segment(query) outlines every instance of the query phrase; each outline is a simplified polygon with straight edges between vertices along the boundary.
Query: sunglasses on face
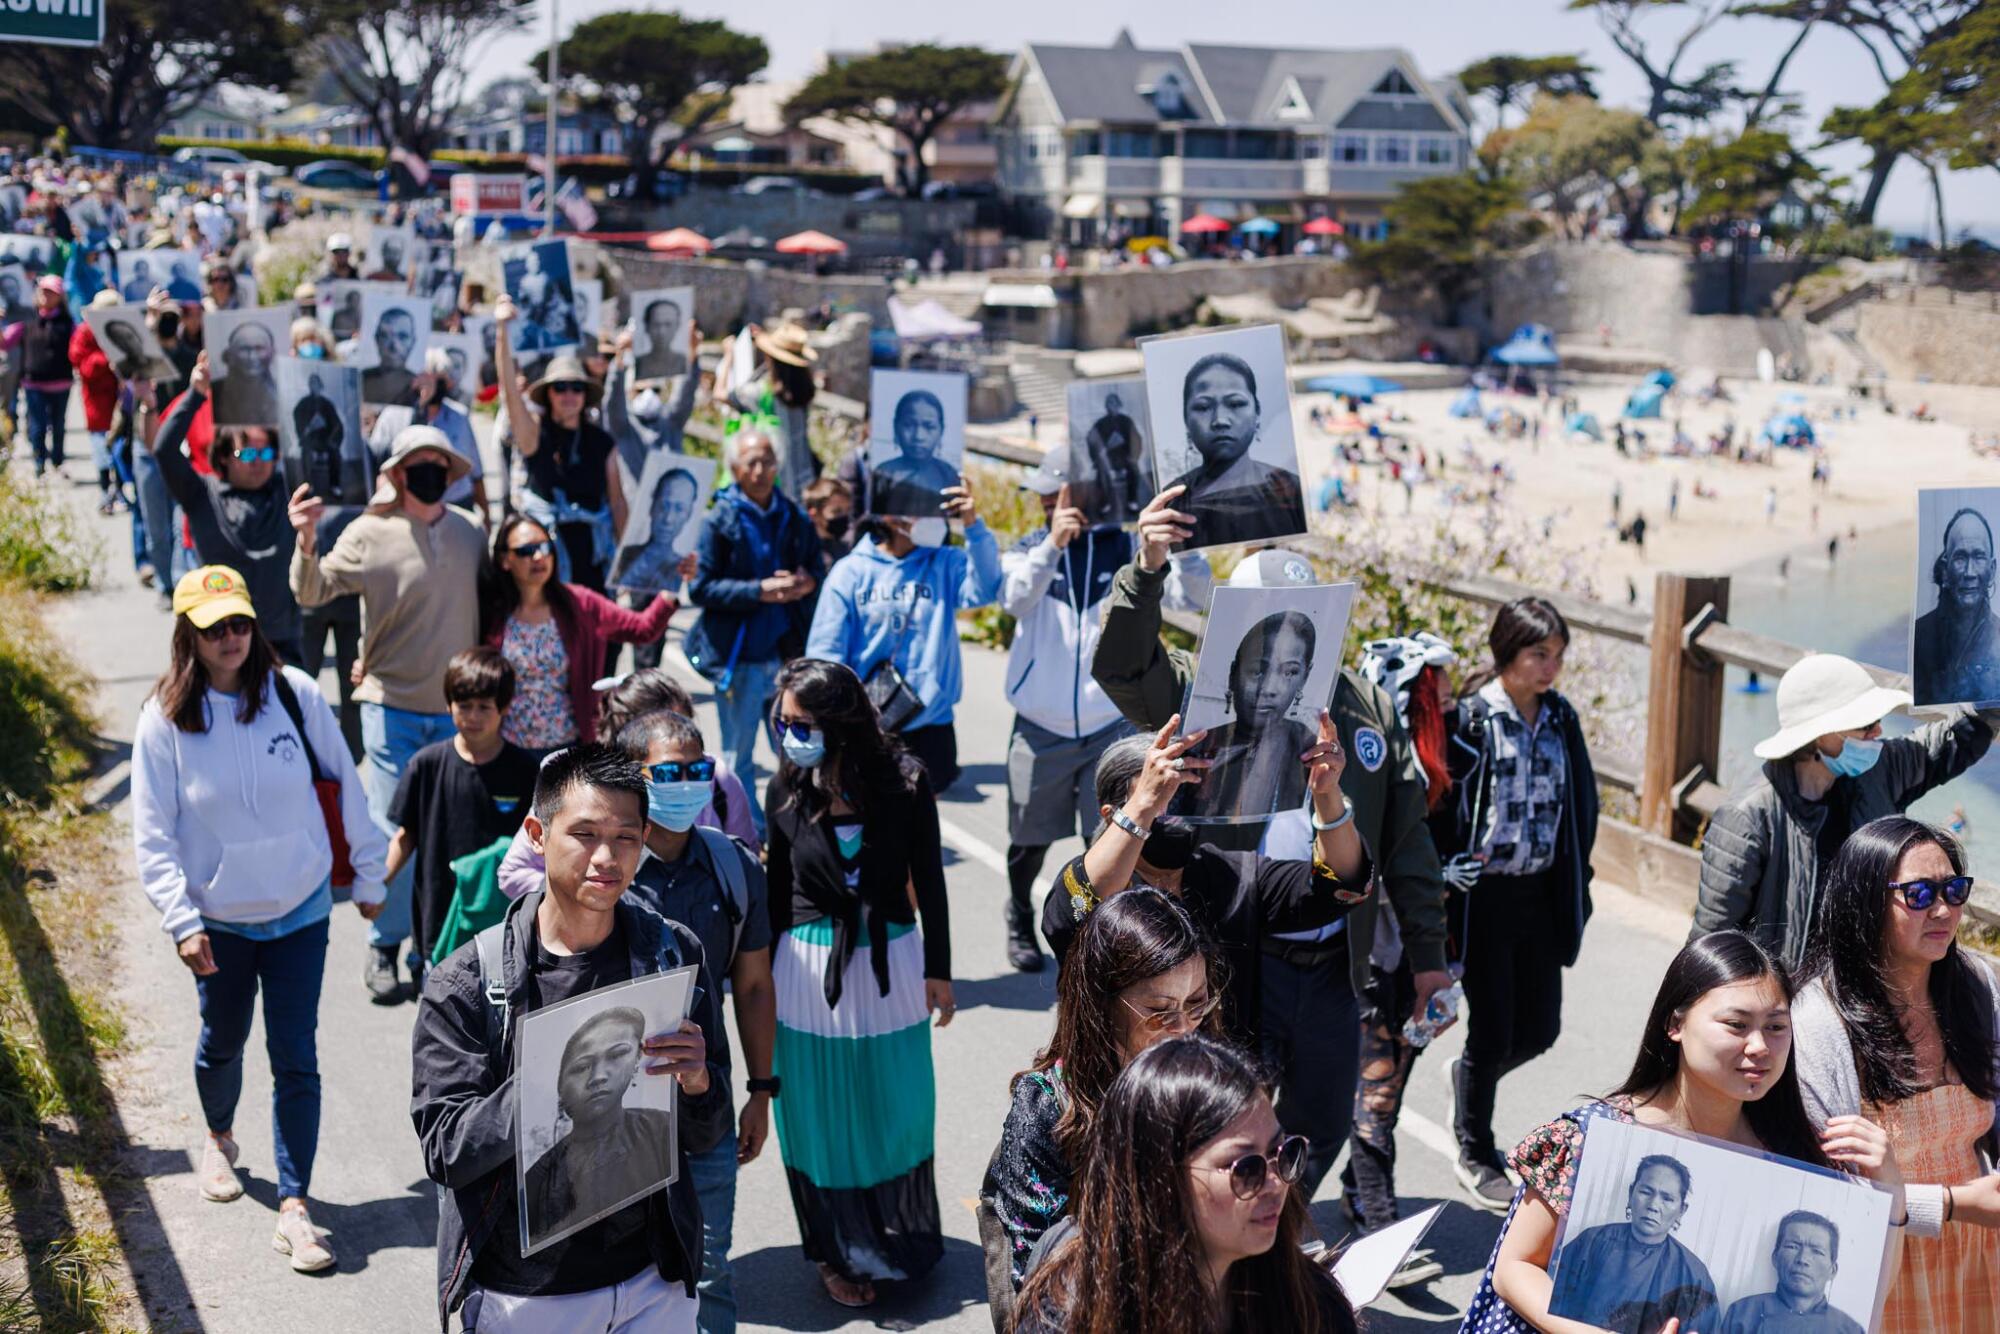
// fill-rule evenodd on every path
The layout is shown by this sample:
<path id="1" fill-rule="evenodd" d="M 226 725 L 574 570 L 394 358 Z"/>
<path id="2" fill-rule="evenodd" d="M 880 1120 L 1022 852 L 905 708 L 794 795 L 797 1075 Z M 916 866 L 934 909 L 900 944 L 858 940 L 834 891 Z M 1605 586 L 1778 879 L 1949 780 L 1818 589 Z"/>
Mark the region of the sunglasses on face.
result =
<path id="1" fill-rule="evenodd" d="M 560 382 L 551 385 L 551 392 L 561 394 L 583 394 L 587 392 L 587 386 L 580 382 Z"/>
<path id="2" fill-rule="evenodd" d="M 234 460 L 245 463 L 258 463 L 275 462 L 278 452 L 273 447 L 253 447 L 237 448 L 233 454 Z"/>
<path id="3" fill-rule="evenodd" d="M 703 756 L 691 761 L 664 761 L 648 766 L 647 772 L 654 783 L 665 783 L 685 781 L 705 782 L 713 780 L 716 772 L 716 761 L 711 757 Z"/>
<path id="4" fill-rule="evenodd" d="M 1961 875 L 1941 880 L 1921 879 L 1889 884 L 1888 888 L 1900 894 L 1903 901 L 1912 911 L 1929 911 L 1941 896 L 1947 905 L 1958 908 L 1968 902 L 1974 883 L 1974 877 Z"/>
<path id="5" fill-rule="evenodd" d="M 213 644 L 229 637 L 248 636 L 254 625 L 254 621 L 248 617 L 239 615 L 228 617 L 209 626 L 200 628 L 197 632 L 203 640 Z"/>
<path id="6" fill-rule="evenodd" d="M 212 274 L 209 280 L 212 283 L 221 283 L 229 285 L 233 285 L 235 281 L 233 274 L 225 271 Z"/>
<path id="7" fill-rule="evenodd" d="M 815 728 L 814 723 L 780 718 L 774 718 L 772 722 L 773 734 L 781 739 L 789 735 L 793 740 L 803 743 L 809 741 Z"/>
<path id="8" fill-rule="evenodd" d="M 1229 1174 L 1232 1194 L 1239 1200 L 1248 1201 L 1260 1194 L 1274 1169 L 1279 1180 L 1287 1186 L 1295 1185 L 1301 1180 L 1305 1169 L 1308 1142 L 1305 1137 L 1294 1135 L 1282 1139 L 1272 1154 L 1252 1153 L 1239 1158 L 1230 1164 L 1206 1169 Z"/>
<path id="9" fill-rule="evenodd" d="M 1166 1032 L 1178 1025 L 1190 1031 L 1198 1028 L 1220 1004 L 1219 996 L 1211 995 L 1206 997 L 1163 1008 L 1153 1009 L 1142 1008 L 1121 996 L 1119 1000 L 1138 1017 L 1142 1025 L 1151 1032 Z"/>
<path id="10" fill-rule="evenodd" d="M 530 559 L 550 555 L 553 549 L 553 542 L 549 539 L 510 546 L 507 550 L 517 558 Z"/>

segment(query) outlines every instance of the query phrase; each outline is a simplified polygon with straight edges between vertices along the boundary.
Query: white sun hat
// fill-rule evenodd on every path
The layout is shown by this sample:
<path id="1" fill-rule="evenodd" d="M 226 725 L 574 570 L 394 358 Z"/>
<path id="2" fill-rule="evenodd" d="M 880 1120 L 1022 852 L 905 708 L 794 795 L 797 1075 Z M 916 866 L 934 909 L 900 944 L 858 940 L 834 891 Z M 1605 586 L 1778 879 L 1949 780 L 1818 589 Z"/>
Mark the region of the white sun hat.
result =
<path id="1" fill-rule="evenodd" d="M 1833 654 L 1813 654 L 1801 660 L 1783 675 L 1776 690 L 1779 730 L 1753 747 L 1755 756 L 1765 759 L 1783 759 L 1822 735 L 1869 727 L 1896 710 L 1912 704 L 1910 693 L 1878 686 L 1866 670 L 1851 659 Z"/>

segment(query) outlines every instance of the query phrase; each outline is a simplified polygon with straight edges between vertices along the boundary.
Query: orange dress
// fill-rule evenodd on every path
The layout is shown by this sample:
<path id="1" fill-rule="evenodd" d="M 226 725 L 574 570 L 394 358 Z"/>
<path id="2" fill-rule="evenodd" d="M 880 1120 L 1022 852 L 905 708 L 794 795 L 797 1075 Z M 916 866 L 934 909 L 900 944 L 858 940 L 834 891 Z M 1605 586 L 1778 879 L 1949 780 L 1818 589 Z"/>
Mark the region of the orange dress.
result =
<path id="1" fill-rule="evenodd" d="M 1902 1237 L 1901 1260 L 1888 1293 L 1880 1330 L 1885 1334 L 1933 1334 L 2000 1330 L 2000 1231 L 1962 1222 L 1946 1223 L 1941 1238 Z M 1869 1107 L 1867 1114 L 1887 1131 L 1907 1182 L 1952 1185 L 1976 1180 L 1982 1171 L 1975 1145 L 1994 1123 L 1994 1105 L 1977 1097 L 1961 1084 L 1945 1084 L 1898 1103 Z"/>

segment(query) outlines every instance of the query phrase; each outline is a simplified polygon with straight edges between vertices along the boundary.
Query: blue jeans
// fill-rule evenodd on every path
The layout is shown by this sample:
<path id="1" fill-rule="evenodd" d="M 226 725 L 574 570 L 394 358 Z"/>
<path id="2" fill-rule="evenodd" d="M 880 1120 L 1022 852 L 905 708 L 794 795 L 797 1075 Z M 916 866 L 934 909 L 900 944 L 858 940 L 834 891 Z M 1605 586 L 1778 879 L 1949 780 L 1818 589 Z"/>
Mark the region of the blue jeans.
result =
<path id="1" fill-rule="evenodd" d="M 783 666 L 776 659 L 763 662 L 739 661 L 733 669 L 730 687 L 725 691 L 717 690 L 716 701 L 720 725 L 722 754 L 748 795 L 751 817 L 761 839 L 765 831 L 765 816 L 758 799 L 754 771 L 754 759 L 758 736 L 766 731 L 775 681 Z"/>
<path id="2" fill-rule="evenodd" d="M 144 446 L 134 444 L 134 479 L 138 502 L 138 513 L 143 522 L 147 560 L 155 569 L 161 587 L 170 594 L 174 577 L 173 560 L 177 534 L 174 522 L 175 508 L 173 500 L 156 459 Z"/>
<path id="3" fill-rule="evenodd" d="M 26 390 L 28 432 L 35 462 L 39 467 L 45 464 L 60 466 L 65 461 L 64 440 L 69 389 L 45 390 L 30 388 Z"/>
<path id="4" fill-rule="evenodd" d="M 317 1065 L 316 1028 L 330 919 L 324 918 L 274 940 L 254 940 L 215 928 L 207 932 L 217 972 L 196 979 L 201 1023 L 194 1077 L 208 1129 L 216 1134 L 232 1131 L 242 1083 L 242 1053 L 249 1037 L 258 991 L 262 987 L 266 1046 L 273 1077 L 273 1128 L 280 1197 L 304 1197 L 310 1184 L 321 1112 L 321 1084 Z"/>
<path id="5" fill-rule="evenodd" d="M 118 496 L 127 504 L 131 527 L 133 555 L 135 570 L 149 562 L 149 549 L 144 521 L 135 497 L 134 480 L 128 455 L 124 450 L 112 449 L 111 459 Z M 128 448 L 143 452 L 143 447 L 132 441 Z"/>
<path id="6" fill-rule="evenodd" d="M 426 714 L 363 701 L 360 705 L 363 747 L 368 763 L 361 769 L 370 813 L 387 838 L 396 832 L 388 814 L 404 767 L 419 748 L 455 735 L 450 713 Z M 370 944 L 376 947 L 394 948 L 411 935 L 411 900 L 414 858 L 389 881 L 384 909 L 370 925 Z"/>
<path id="7" fill-rule="evenodd" d="M 700 1204 L 704 1231 L 702 1268 L 697 1287 L 700 1303 L 696 1324 L 701 1334 L 734 1334 L 737 1323 L 737 1304 L 728 1256 L 733 1243 L 733 1218 L 738 1172 L 738 1136 L 729 1132 L 710 1151 L 687 1156 L 689 1176 Z"/>

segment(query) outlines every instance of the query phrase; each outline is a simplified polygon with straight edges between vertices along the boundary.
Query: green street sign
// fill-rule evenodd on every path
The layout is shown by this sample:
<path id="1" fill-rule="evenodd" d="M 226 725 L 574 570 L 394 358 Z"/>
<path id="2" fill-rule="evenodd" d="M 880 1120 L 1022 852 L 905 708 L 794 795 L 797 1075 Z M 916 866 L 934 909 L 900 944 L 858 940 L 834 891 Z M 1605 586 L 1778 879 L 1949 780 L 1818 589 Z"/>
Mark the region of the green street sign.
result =
<path id="1" fill-rule="evenodd" d="M 103 44 L 106 7 L 110 0 L 0 0 L 0 41 L 95 47 Z"/>

